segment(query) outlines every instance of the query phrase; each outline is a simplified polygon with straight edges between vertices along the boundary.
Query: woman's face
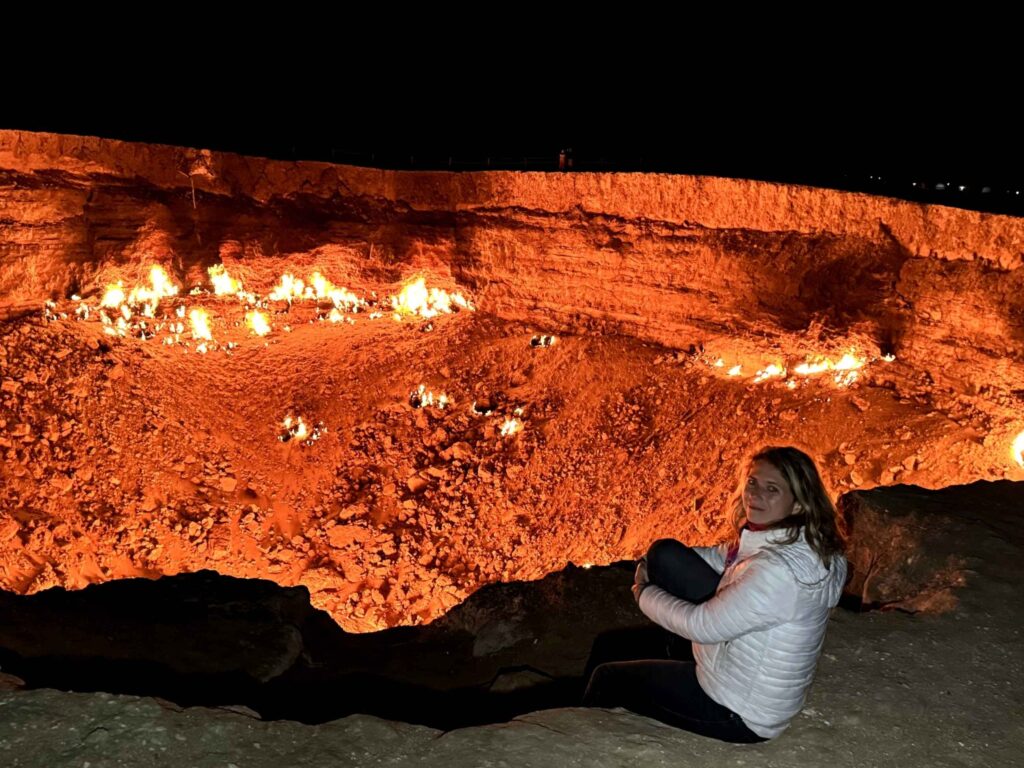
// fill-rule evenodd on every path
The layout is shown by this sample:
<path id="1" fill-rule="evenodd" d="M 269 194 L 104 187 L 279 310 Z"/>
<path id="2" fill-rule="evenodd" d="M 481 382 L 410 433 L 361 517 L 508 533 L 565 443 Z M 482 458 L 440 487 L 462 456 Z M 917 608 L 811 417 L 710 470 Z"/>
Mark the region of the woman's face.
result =
<path id="1" fill-rule="evenodd" d="M 791 488 L 780 471 L 771 463 L 761 460 L 753 463 L 747 477 L 742 497 L 744 511 L 748 520 L 756 524 L 765 525 L 776 522 L 794 513 L 795 498 Z"/>

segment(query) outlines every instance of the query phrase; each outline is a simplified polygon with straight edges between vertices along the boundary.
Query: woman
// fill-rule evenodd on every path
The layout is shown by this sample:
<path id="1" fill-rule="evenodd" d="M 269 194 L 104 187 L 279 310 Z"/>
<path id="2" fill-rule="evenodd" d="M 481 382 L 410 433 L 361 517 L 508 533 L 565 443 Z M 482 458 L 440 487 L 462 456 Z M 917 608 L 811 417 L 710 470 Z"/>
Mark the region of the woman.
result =
<path id="1" fill-rule="evenodd" d="M 666 630 L 692 641 L 692 654 L 667 658 L 606 663 L 595 668 L 584 697 L 584 705 L 606 707 L 620 706 L 690 731 L 732 742 L 758 742 L 779 736 L 802 707 L 814 674 L 831 608 L 837 604 L 846 578 L 843 525 L 811 457 L 793 447 L 769 447 L 756 452 L 743 473 L 730 511 L 735 532 L 733 540 L 717 547 L 688 547 L 670 538 L 655 542 L 637 568 L 633 590 L 642 613 Z"/>

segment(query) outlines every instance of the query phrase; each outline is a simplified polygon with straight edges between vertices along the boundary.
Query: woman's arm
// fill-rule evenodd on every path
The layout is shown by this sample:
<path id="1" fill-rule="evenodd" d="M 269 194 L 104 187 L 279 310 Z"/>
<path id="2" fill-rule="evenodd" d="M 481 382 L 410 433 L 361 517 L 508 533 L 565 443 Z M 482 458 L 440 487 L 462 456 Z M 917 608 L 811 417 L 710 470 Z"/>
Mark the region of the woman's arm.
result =
<path id="1" fill-rule="evenodd" d="M 765 629 L 788 621 L 794 616 L 799 593 L 795 578 L 785 564 L 768 554 L 760 554 L 737 565 L 738 574 L 733 581 L 704 603 L 696 604 L 680 599 L 653 584 L 644 589 L 638 600 L 641 611 L 649 618 L 664 628 L 698 643 L 710 643 L 727 641 L 748 633 Z"/>
<path id="2" fill-rule="evenodd" d="M 709 565 L 720 575 L 724 570 L 726 557 L 728 549 L 728 544 L 723 544 L 711 547 L 690 547 L 695 552 Z"/>

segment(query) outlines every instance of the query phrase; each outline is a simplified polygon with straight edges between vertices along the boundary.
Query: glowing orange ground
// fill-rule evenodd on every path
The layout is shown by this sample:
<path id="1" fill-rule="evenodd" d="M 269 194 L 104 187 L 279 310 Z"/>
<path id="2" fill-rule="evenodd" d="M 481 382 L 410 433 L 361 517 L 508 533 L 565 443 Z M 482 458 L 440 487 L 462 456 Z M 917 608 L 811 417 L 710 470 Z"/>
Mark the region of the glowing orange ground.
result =
<path id="1" fill-rule="evenodd" d="M 171 344 L 114 335 L 94 317 L 77 320 L 72 301 L 51 308 L 49 322 L 38 314 L 0 325 L 3 388 L 0 394 L 0 588 L 23 592 L 137 575 L 153 576 L 202 568 L 308 586 L 315 603 L 350 631 L 429 621 L 490 581 L 535 578 L 569 563 L 603 563 L 636 555 L 657 537 L 671 535 L 706 544 L 723 535 L 719 514 L 741 455 L 763 443 L 798 443 L 820 455 L 837 490 L 898 482 L 941 486 L 1005 472 L 1006 445 L 979 439 L 980 414 L 897 396 L 890 387 L 905 374 L 898 363 L 871 363 L 849 387 L 837 387 L 831 374 L 801 381 L 732 377 L 705 352 L 671 352 L 624 337 L 547 336 L 546 330 L 498 320 L 482 311 L 398 320 L 364 310 L 332 324 L 315 302 L 267 308 L 274 330 L 266 338 L 253 335 L 240 302 L 209 296 L 187 297 L 188 307 L 204 307 L 214 316 L 212 348 L 197 355 L 197 339 Z M 302 436 L 284 426 L 285 417 L 304 420 Z"/>

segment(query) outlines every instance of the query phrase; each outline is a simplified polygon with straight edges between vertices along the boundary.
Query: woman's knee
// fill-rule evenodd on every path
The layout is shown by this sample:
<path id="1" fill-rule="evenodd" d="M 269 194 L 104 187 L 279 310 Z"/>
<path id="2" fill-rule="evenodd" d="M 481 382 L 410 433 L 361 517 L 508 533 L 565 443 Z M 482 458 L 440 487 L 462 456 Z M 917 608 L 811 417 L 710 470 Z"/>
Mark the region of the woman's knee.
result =
<path id="1" fill-rule="evenodd" d="M 657 540 L 649 547 L 646 557 L 649 578 L 656 573 L 664 573 L 669 564 L 678 561 L 682 554 L 688 547 L 677 540 L 666 538 Z"/>

